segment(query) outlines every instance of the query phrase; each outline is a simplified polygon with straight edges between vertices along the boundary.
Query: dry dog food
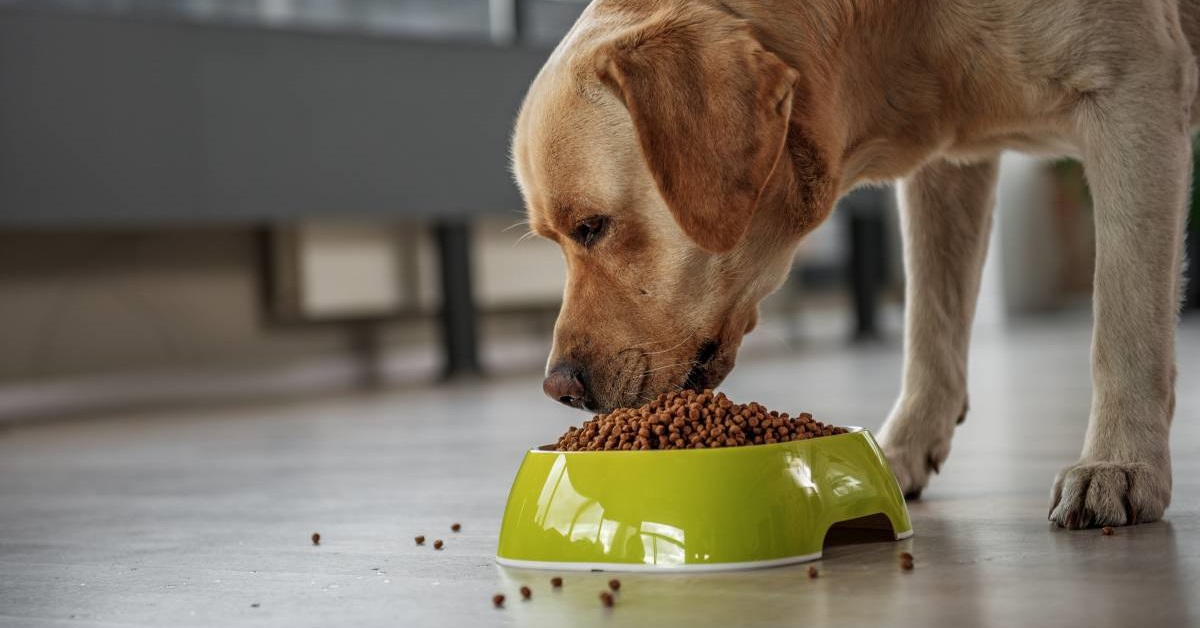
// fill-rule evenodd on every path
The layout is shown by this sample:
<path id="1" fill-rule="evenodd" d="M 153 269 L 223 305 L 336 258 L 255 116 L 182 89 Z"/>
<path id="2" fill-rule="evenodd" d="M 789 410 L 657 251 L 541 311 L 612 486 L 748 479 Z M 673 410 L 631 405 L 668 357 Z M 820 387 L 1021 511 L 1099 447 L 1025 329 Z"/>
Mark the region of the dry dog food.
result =
<path id="1" fill-rule="evenodd" d="M 527 586 L 522 586 L 520 589 L 520 594 L 524 600 L 529 600 L 532 595 L 531 589 Z"/>
<path id="2" fill-rule="evenodd" d="M 493 596 L 492 601 L 495 608 L 503 608 L 505 599 L 505 596 L 502 594 L 497 594 Z"/>
<path id="3" fill-rule="evenodd" d="M 443 547 L 443 541 L 439 539 L 434 541 L 433 546 L 435 550 L 441 550 Z"/>
<path id="4" fill-rule="evenodd" d="M 613 579 L 608 582 L 609 587 L 613 592 L 619 591 L 621 587 L 621 582 L 617 579 Z"/>
<path id="5" fill-rule="evenodd" d="M 914 558 L 912 554 L 907 552 L 903 552 L 899 554 L 901 570 L 910 571 L 914 568 Z"/>
<path id="6" fill-rule="evenodd" d="M 813 419 L 811 414 L 803 413 L 796 417 L 770 410 L 757 403 L 735 404 L 722 393 L 714 393 L 711 389 L 700 392 L 685 390 L 665 393 L 641 408 L 625 408 L 593 417 L 580 427 L 572 427 L 558 439 L 554 449 L 559 451 L 606 450 L 695 449 L 777 443 L 845 433 L 846 429 L 821 423 Z"/>
<path id="7" fill-rule="evenodd" d="M 613 607 L 614 603 L 614 596 L 610 592 L 606 591 L 602 591 L 599 595 L 602 604 L 606 607 Z"/>
<path id="8" fill-rule="evenodd" d="M 453 523 L 450 527 L 453 532 L 459 532 L 461 529 L 461 524 L 457 523 Z"/>
<path id="9" fill-rule="evenodd" d="M 423 535 L 419 535 L 415 537 L 414 536 L 414 540 L 416 544 L 417 545 L 423 545 L 425 541 L 425 537 Z"/>
<path id="10" fill-rule="evenodd" d="M 315 532 L 311 534 L 311 541 L 313 545 L 319 545 L 321 537 L 319 533 Z"/>
<path id="11" fill-rule="evenodd" d="M 554 577 L 550 580 L 552 587 L 557 588 L 561 588 L 563 583 L 562 577 Z"/>
<path id="12" fill-rule="evenodd" d="M 1102 534 L 1108 536 L 1110 536 L 1114 534 L 1114 530 L 1115 529 L 1110 526 L 1106 526 L 1102 528 Z"/>
<path id="13" fill-rule="evenodd" d="M 807 570 L 807 574 L 810 579 L 816 579 L 819 575 L 818 569 L 814 566 L 809 566 Z"/>

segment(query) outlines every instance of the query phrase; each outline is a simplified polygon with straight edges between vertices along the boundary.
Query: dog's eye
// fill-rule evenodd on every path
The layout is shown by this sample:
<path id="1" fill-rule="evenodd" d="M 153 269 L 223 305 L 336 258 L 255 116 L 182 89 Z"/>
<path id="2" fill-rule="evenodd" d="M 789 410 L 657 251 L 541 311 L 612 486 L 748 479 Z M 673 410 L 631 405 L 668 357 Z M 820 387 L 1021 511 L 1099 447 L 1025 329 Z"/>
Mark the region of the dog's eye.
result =
<path id="1" fill-rule="evenodd" d="M 571 234 L 571 238 L 586 248 L 590 248 L 593 245 L 604 235 L 607 229 L 609 220 L 606 216 L 600 215 L 594 215 L 583 220 L 579 223 Z"/>

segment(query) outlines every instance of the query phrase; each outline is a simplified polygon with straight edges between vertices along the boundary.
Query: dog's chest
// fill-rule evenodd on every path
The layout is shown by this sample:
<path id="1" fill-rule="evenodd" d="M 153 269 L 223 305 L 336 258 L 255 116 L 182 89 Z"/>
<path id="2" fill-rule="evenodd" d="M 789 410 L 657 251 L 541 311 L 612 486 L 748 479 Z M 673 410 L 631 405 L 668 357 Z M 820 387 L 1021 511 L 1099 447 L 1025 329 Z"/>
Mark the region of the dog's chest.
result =
<path id="1" fill-rule="evenodd" d="M 1003 150 L 1010 150 L 1043 157 L 1078 156 L 1079 149 L 1076 142 L 1064 133 L 1053 129 L 1041 128 L 1026 131 L 1022 130 L 1003 130 L 986 133 L 975 134 L 954 138 L 943 150 L 943 154 L 951 159 L 970 160 L 985 158 Z"/>

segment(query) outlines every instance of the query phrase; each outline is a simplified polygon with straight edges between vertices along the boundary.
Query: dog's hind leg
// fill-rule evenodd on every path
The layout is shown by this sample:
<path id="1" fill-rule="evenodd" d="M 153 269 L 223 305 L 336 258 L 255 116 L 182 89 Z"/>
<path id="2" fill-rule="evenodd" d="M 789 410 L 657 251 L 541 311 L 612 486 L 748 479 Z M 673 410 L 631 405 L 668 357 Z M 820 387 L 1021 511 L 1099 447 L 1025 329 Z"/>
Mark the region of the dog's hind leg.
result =
<path id="1" fill-rule="evenodd" d="M 1081 106 L 1078 125 L 1085 142 L 1085 164 L 1095 200 L 1097 245 L 1092 356 L 1093 398 L 1081 460 L 1063 470 L 1055 480 L 1049 518 L 1061 527 L 1074 528 L 1129 524 L 1158 520 L 1170 502 L 1171 468 L 1168 438 L 1174 407 L 1174 329 L 1177 318 L 1183 228 L 1191 160 L 1188 123 L 1195 84 L 1195 66 L 1159 61 L 1155 70 L 1140 72 L 1121 89 L 1095 95 Z"/>
<path id="2" fill-rule="evenodd" d="M 901 182 L 900 194 L 906 280 L 905 349 L 903 382 L 900 396 L 880 434 L 880 443 L 906 496 L 916 496 L 925 487 L 931 471 L 937 472 L 950 451 L 950 443 L 956 424 L 962 421 L 967 405 L 967 357 L 971 326 L 983 263 L 987 252 L 999 158 L 966 165 L 944 161 L 932 162 Z"/>

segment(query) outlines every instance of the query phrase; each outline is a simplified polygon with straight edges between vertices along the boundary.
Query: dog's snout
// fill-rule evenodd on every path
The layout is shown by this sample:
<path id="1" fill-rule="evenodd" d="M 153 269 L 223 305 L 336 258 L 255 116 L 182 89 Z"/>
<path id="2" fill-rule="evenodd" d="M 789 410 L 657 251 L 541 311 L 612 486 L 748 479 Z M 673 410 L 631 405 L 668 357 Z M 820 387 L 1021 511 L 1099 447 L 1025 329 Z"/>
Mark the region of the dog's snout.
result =
<path id="1" fill-rule="evenodd" d="M 591 405 L 586 387 L 584 383 L 581 369 L 575 365 L 567 364 L 560 364 L 551 369 L 544 381 L 543 388 L 546 395 L 568 406 L 582 409 Z"/>

